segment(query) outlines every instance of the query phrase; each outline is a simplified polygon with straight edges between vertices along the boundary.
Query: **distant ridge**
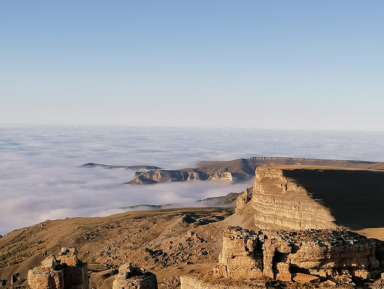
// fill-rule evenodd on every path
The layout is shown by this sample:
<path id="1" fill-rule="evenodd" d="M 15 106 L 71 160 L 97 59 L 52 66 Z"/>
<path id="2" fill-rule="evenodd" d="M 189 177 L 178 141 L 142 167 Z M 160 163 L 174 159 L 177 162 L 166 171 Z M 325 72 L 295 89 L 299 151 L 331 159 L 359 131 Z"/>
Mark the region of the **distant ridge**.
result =
<path id="1" fill-rule="evenodd" d="M 143 172 L 137 172 L 135 178 L 127 183 L 132 184 L 151 184 L 162 183 L 179 182 L 195 180 L 201 180 L 205 181 L 214 180 L 224 180 L 234 182 L 239 182 L 248 180 L 254 177 L 255 168 L 266 165 L 291 165 L 314 166 L 321 166 L 371 170 L 384 170 L 384 162 L 361 161 L 351 160 L 308 159 L 304 158 L 274 157 L 252 157 L 248 159 L 238 159 L 227 161 L 202 161 L 197 163 L 197 167 L 193 168 L 186 168 L 174 170 L 153 169 Z"/>
<path id="2" fill-rule="evenodd" d="M 87 164 L 82 164 L 81 167 L 91 168 L 98 167 L 109 169 L 121 168 L 135 170 L 141 169 L 150 170 L 157 170 L 162 168 L 160 167 L 155 166 L 139 165 L 127 166 L 115 165 L 111 165 L 92 163 L 85 163 Z"/>

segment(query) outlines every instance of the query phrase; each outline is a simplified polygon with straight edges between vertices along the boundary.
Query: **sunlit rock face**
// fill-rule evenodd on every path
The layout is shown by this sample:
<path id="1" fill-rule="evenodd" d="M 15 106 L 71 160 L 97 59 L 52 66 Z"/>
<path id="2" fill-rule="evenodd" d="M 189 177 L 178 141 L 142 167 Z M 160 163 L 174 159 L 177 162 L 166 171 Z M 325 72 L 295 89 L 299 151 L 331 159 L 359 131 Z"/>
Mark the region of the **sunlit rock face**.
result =
<path id="1" fill-rule="evenodd" d="M 88 289 L 89 287 L 87 263 L 86 265 L 77 259 L 77 250 L 74 248 L 62 248 L 57 259 L 52 255 L 43 260 L 40 266 L 28 271 L 28 283 L 31 289 L 40 289 L 44 288 L 61 289 L 69 289 L 73 288 L 80 289 Z"/>
<path id="2" fill-rule="evenodd" d="M 384 212 L 381 205 L 384 201 L 384 172 L 371 170 L 361 170 L 327 167 L 287 166 L 265 166 L 256 169 L 253 187 L 243 192 L 238 198 L 236 212 L 251 221 L 244 226 L 255 229 L 282 229 L 289 230 L 318 229 L 328 229 L 340 227 L 346 227 L 356 231 L 366 228 L 384 228 Z M 248 213 L 247 217 L 244 212 Z"/>
<path id="3" fill-rule="evenodd" d="M 214 270 L 216 276 L 233 279 L 259 278 L 263 276 L 280 281 L 290 282 L 297 275 L 302 278 L 304 274 L 319 278 L 328 279 L 343 276 L 365 280 L 380 275 L 379 263 L 375 256 L 376 250 L 376 245 L 374 241 L 356 233 L 340 229 L 288 231 L 278 230 L 261 230 L 257 232 L 236 227 L 230 227 L 224 232 L 222 249 L 219 259 L 219 264 Z"/>
<path id="4" fill-rule="evenodd" d="M 122 265 L 119 269 L 119 273 L 117 274 L 113 283 L 113 289 L 158 289 L 157 283 L 157 279 L 155 274 L 148 272 L 144 269 L 137 267 L 133 266 L 129 263 Z"/>
<path id="5" fill-rule="evenodd" d="M 253 188 L 251 204 L 254 211 L 254 220 L 255 226 L 265 229 L 273 229 L 275 228 L 301 230 L 299 229 L 316 229 L 335 228 L 334 219 L 329 210 L 321 204 L 312 198 L 306 189 L 298 184 L 295 180 L 286 177 L 282 169 L 270 167 L 261 167 L 256 170 L 255 182 Z"/>

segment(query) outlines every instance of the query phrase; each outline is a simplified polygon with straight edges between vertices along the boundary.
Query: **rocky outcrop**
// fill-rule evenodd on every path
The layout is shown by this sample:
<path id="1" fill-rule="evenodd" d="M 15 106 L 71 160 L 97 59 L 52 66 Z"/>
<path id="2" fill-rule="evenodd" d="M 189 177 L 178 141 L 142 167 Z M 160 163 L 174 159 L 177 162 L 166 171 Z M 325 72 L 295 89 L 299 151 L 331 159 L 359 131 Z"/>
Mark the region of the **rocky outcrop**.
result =
<path id="1" fill-rule="evenodd" d="M 335 228 L 334 219 L 329 210 L 320 203 L 314 200 L 305 188 L 292 179 L 285 177 L 283 169 L 272 167 L 261 167 L 256 170 L 255 182 L 253 188 L 251 204 L 254 211 L 254 221 L 256 226 L 265 229 L 276 229 L 276 228 L 297 230 L 304 229 L 316 229 Z"/>
<path id="2" fill-rule="evenodd" d="M 55 289 L 88 289 L 89 287 L 87 265 L 77 259 L 77 251 L 73 248 L 62 248 L 57 259 L 52 255 L 43 260 L 40 266 L 28 271 L 28 283 L 31 289 L 40 289 L 44 288 Z"/>
<path id="3" fill-rule="evenodd" d="M 306 288 L 355 288 L 354 282 L 362 284 L 380 278 L 381 271 L 379 262 L 376 257 L 378 253 L 376 249 L 376 241 L 344 229 L 292 230 L 260 230 L 256 232 L 238 227 L 229 227 L 224 231 L 222 249 L 219 258 L 218 265 L 213 268 L 213 273 L 199 278 L 191 276 L 182 276 L 181 281 L 181 289 L 242 288 L 297 288 L 292 283 L 306 284 Z M 374 284 L 381 284 L 379 280 Z"/>
<path id="4" fill-rule="evenodd" d="M 252 229 L 278 229 L 295 230 L 335 228 L 341 226 L 357 230 L 365 228 L 373 228 L 384 227 L 384 211 L 380 208 L 384 200 L 384 181 L 384 172 L 365 170 L 356 170 L 324 167 L 280 166 L 266 166 L 256 168 L 254 187 L 243 192 L 238 199 L 236 212 L 241 215 L 244 208 L 249 208 L 249 218 L 253 219 Z"/>
<path id="5" fill-rule="evenodd" d="M 245 207 L 248 202 L 252 199 L 253 187 L 249 188 L 248 188 L 237 197 L 236 202 L 236 212 L 241 212 Z"/>
<path id="6" fill-rule="evenodd" d="M 248 159 L 237 159 L 229 161 L 209 161 L 199 162 L 195 168 L 187 168 L 175 170 L 166 170 L 154 169 L 149 171 L 137 172 L 135 178 L 127 183 L 136 184 L 148 184 L 159 183 L 178 182 L 194 180 L 201 180 L 205 181 L 216 180 L 241 181 L 247 180 L 254 177 L 255 169 L 261 166 L 270 165 L 291 165 L 322 166 L 346 168 L 369 169 L 384 170 L 384 163 L 380 162 L 365 162 L 359 161 L 337 160 L 308 159 L 300 158 L 272 157 L 252 157 Z M 86 164 L 88 166 L 95 164 Z"/>
<path id="7" fill-rule="evenodd" d="M 222 180 L 233 181 L 231 172 L 217 172 L 210 174 L 200 171 L 196 169 L 189 169 L 187 170 L 151 170 L 149 171 L 136 173 L 136 178 L 129 182 L 131 184 L 147 184 L 162 183 L 177 182 L 197 180 L 204 180 L 202 181 L 211 180 Z"/>
<path id="8" fill-rule="evenodd" d="M 256 279 L 264 276 L 275 280 L 287 282 L 293 281 L 300 282 L 310 282 L 328 279 L 336 279 L 341 276 L 347 277 L 352 279 L 365 280 L 372 278 L 377 278 L 380 274 L 379 262 L 376 258 L 376 245 L 374 241 L 355 233 L 341 229 L 329 230 L 277 231 L 262 230 L 255 232 L 237 227 L 229 227 L 224 233 L 222 251 L 219 257 L 219 264 L 214 270 L 216 276 L 232 279 Z"/>
<path id="9" fill-rule="evenodd" d="M 157 282 L 156 275 L 138 267 L 133 267 L 130 263 L 122 265 L 119 269 L 119 272 L 115 279 L 113 283 L 113 289 L 129 289 L 127 288 L 136 289 L 157 289 Z"/>

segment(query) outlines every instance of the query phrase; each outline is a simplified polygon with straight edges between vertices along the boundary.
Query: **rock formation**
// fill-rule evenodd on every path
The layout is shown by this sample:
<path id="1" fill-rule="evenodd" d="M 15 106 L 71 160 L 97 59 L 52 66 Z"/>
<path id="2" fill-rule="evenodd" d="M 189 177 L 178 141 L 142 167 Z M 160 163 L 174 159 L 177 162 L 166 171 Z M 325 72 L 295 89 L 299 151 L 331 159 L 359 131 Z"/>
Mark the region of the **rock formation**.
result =
<path id="1" fill-rule="evenodd" d="M 215 269 L 216 276 L 235 279 L 258 278 L 263 276 L 280 281 L 291 281 L 298 273 L 312 275 L 311 279 L 328 279 L 340 276 L 348 276 L 352 278 L 365 280 L 378 277 L 380 273 L 379 263 L 375 256 L 376 250 L 376 245 L 374 241 L 355 233 L 341 229 L 333 230 L 329 229 L 323 230 L 277 231 L 262 230 L 255 232 L 237 227 L 229 227 L 224 233 L 222 251 L 219 258 L 219 265 Z"/>
<path id="2" fill-rule="evenodd" d="M 256 168 L 267 165 L 287 165 L 291 166 L 295 165 L 318 166 L 338 167 L 343 168 L 368 169 L 384 170 L 384 162 L 365 162 L 359 161 L 337 160 L 310 159 L 298 158 L 274 157 L 252 157 L 248 159 L 237 159 L 229 161 L 209 161 L 199 162 L 195 168 L 187 168 L 174 170 L 156 169 L 136 173 L 136 177 L 128 183 L 135 184 L 146 184 L 161 183 L 178 182 L 194 180 L 204 180 L 202 181 L 217 180 L 244 181 L 254 177 L 254 173 Z M 94 166 L 94 164 L 85 164 L 88 166 Z"/>
<path id="3" fill-rule="evenodd" d="M 294 230 L 335 228 L 341 226 L 357 230 L 364 228 L 384 227 L 384 215 L 380 205 L 384 202 L 384 181 L 384 172 L 364 170 L 356 170 L 333 168 L 292 166 L 265 166 L 256 169 L 255 180 L 253 188 L 246 190 L 237 200 L 237 213 L 241 215 L 244 208 L 249 207 L 249 218 L 253 219 L 252 225 L 253 229 L 290 229 Z"/>
<path id="4" fill-rule="evenodd" d="M 197 169 L 187 169 L 185 170 L 151 170 L 149 171 L 136 173 L 136 178 L 129 182 L 131 184 L 146 184 L 163 183 L 176 182 L 196 180 L 224 180 L 231 181 L 233 180 L 231 172 L 216 172 L 211 174 L 201 171 Z"/>
<path id="5" fill-rule="evenodd" d="M 295 180 L 285 177 L 283 169 L 271 167 L 261 167 L 256 170 L 256 174 L 252 195 L 252 206 L 254 210 L 254 221 L 256 226 L 267 229 L 273 229 L 277 228 L 298 230 L 303 229 L 314 229 L 335 228 L 334 219 L 329 210 L 321 204 L 313 199 L 304 187 L 300 186 Z"/>
<path id="6" fill-rule="evenodd" d="M 138 267 L 133 267 L 130 263 L 122 265 L 119 269 L 119 272 L 115 279 L 113 283 L 113 289 L 157 289 L 157 282 L 156 275 Z"/>
<path id="7" fill-rule="evenodd" d="M 28 271 L 28 282 L 31 289 L 41 289 L 45 288 L 54 289 L 89 289 L 88 280 L 88 273 L 87 266 L 77 259 L 77 251 L 73 248 L 62 248 L 57 259 L 52 255 L 43 260 L 40 266 Z"/>
<path id="8" fill-rule="evenodd" d="M 228 227 L 224 232 L 222 250 L 219 257 L 219 264 L 214 267 L 212 276 L 208 281 L 191 276 L 181 277 L 181 289 L 226 288 L 275 288 L 267 285 L 268 282 L 293 283 L 291 282 L 306 284 L 315 283 L 315 285 L 338 287 L 337 283 L 341 286 L 355 282 L 363 282 L 380 277 L 380 264 L 376 257 L 377 252 L 375 241 L 358 234 L 342 229 L 318 229 L 293 231 L 277 230 L 260 230 L 256 232 L 238 227 Z M 223 285 L 229 283 L 235 284 L 228 287 Z M 276 288 L 286 288 L 278 284 Z"/>
<path id="9" fill-rule="evenodd" d="M 110 165 L 94 163 L 84 163 L 86 164 L 82 164 L 81 167 L 89 168 L 93 168 L 97 167 L 109 169 L 119 169 L 121 168 L 133 170 L 141 170 L 139 169 L 146 170 L 158 170 L 162 167 L 143 165 L 125 166 L 114 165 Z"/>

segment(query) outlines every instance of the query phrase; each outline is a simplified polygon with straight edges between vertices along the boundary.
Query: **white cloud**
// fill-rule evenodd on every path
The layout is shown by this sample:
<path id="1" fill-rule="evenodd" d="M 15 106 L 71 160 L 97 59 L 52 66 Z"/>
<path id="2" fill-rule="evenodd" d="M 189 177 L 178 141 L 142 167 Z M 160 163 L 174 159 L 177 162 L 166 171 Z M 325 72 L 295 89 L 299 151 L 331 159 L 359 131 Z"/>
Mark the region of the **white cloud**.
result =
<path id="1" fill-rule="evenodd" d="M 163 184 L 146 186 L 122 184 L 133 177 L 134 171 L 122 169 L 82 168 L 78 165 L 89 162 L 122 165 L 155 165 L 170 169 L 194 166 L 197 161 L 206 160 L 226 160 L 256 156 L 281 156 L 367 160 L 384 161 L 384 133 L 358 133 L 269 131 L 247 130 L 208 130 L 159 128 L 79 127 L 42 126 L 35 127 L 2 126 L 0 130 L 0 196 L 1 200 L 0 219 L 0 234 L 49 219 L 82 216 L 101 216 L 121 212 L 118 208 L 141 204 L 158 204 L 175 203 L 181 205 L 193 205 L 196 200 L 243 190 L 252 183 L 230 185 L 224 182 L 199 182 Z"/>

